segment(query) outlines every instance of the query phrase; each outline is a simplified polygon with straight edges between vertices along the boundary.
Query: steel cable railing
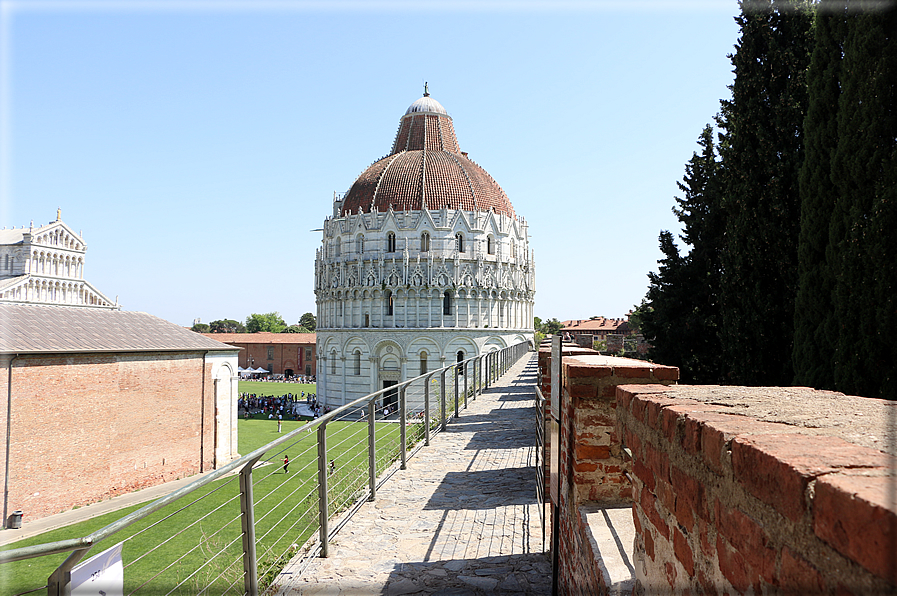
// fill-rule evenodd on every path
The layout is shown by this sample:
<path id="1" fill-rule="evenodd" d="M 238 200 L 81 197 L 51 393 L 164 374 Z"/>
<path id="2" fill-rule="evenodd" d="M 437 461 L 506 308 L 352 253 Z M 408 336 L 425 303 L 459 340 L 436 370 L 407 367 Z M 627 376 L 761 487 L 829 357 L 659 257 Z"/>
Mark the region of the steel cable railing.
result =
<path id="1" fill-rule="evenodd" d="M 0 552 L 0 563 L 10 563 L 53 554 L 70 553 L 42 588 L 28 589 L 59 596 L 68 590 L 71 570 L 92 546 L 115 535 L 124 544 L 125 594 L 258 594 L 274 582 L 286 563 L 301 565 L 315 555 L 327 556 L 329 539 L 360 505 L 375 498 L 378 486 L 406 465 L 407 458 L 429 442 L 455 416 L 530 349 L 526 342 L 432 371 L 351 402 L 220 468 L 84 537 Z M 290 453 L 288 473 L 279 462 Z M 180 507 L 179 501 L 190 494 L 196 497 Z"/>

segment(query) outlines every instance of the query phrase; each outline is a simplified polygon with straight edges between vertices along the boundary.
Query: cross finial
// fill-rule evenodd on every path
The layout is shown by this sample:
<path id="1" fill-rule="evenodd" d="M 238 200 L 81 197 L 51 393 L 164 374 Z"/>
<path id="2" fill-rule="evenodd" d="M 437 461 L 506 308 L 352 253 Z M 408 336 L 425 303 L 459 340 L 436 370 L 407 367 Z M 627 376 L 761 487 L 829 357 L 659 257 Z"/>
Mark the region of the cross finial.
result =
<path id="1" fill-rule="evenodd" d="M 424 97 L 428 97 L 429 95 L 428 88 L 428 84 L 429 83 L 425 82 L 424 89 Z"/>

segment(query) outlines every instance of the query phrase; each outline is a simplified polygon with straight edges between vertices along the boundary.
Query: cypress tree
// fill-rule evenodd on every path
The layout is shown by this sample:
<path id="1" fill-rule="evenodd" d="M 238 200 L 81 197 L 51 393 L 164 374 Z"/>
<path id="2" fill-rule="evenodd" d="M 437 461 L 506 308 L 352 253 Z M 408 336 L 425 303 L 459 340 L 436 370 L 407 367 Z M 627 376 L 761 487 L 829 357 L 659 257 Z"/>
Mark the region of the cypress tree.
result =
<path id="1" fill-rule="evenodd" d="M 838 139 L 837 121 L 841 75 L 841 60 L 844 46 L 846 0 L 824 0 L 819 4 L 815 25 L 815 39 L 807 76 L 809 102 L 803 126 L 805 154 L 799 177 L 801 208 L 798 253 L 798 287 L 795 306 L 794 352 L 795 384 L 827 389 L 834 389 L 833 352 L 837 337 L 834 332 L 832 292 L 835 279 L 827 257 L 830 224 L 839 192 L 831 179 L 832 158 Z"/>
<path id="2" fill-rule="evenodd" d="M 797 275 L 797 250 L 800 210 L 798 175 L 803 157 L 802 128 L 807 103 L 806 74 L 811 48 L 811 13 L 806 2 L 780 0 L 741 3 L 742 13 L 736 20 L 742 29 L 732 60 L 735 74 L 731 100 L 722 102 L 724 137 L 721 153 L 725 188 L 722 201 L 726 214 L 725 246 L 722 253 L 721 312 L 722 343 L 729 365 L 730 381 L 741 384 L 785 385 L 793 381 L 792 346 Z"/>
<path id="3" fill-rule="evenodd" d="M 678 185 L 684 196 L 675 198 L 677 205 L 673 210 L 683 225 L 682 240 L 692 247 L 686 257 L 681 257 L 670 232 L 660 232 L 660 247 L 665 257 L 660 262 L 659 273 L 649 273 L 650 284 L 646 303 L 639 309 L 641 329 L 652 345 L 649 356 L 652 360 L 679 367 L 681 380 L 690 383 L 717 383 L 720 379 L 720 351 L 718 329 L 719 252 L 722 238 L 722 216 L 719 205 L 718 178 L 719 165 L 713 141 L 713 128 L 708 124 L 699 137 L 700 153 L 695 153 L 686 166 L 686 174 Z"/>
<path id="4" fill-rule="evenodd" d="M 895 267 L 893 263 L 895 244 L 894 214 L 897 119 L 894 107 L 897 103 L 897 42 L 895 10 L 892 6 L 888 11 L 857 13 L 848 15 L 838 119 L 838 143 L 832 166 L 833 178 L 838 188 L 838 198 L 830 228 L 829 248 L 835 281 L 834 304 L 837 337 L 833 364 L 835 387 L 840 391 L 871 397 L 896 397 L 894 385 L 897 363 L 892 345 L 895 337 Z"/>

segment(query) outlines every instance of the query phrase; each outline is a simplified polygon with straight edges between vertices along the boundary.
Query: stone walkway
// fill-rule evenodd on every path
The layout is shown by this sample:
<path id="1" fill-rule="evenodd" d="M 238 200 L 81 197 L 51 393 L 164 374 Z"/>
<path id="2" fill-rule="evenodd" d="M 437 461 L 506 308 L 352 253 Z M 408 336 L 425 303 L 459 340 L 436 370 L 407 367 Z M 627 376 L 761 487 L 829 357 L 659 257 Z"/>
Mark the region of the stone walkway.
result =
<path id="1" fill-rule="evenodd" d="M 377 501 L 365 504 L 330 543 L 330 557 L 314 559 L 300 576 L 296 565 L 288 566 L 278 580 L 281 595 L 335 595 L 377 594 L 392 595 L 417 594 L 457 595 L 504 593 L 540 595 L 551 593 L 551 569 L 549 557 L 543 553 L 542 527 L 535 495 L 535 428 L 534 387 L 537 381 L 536 356 L 527 354 L 487 391 L 462 411 L 459 419 L 450 422 L 445 432 L 437 435 L 408 462 L 407 470 L 399 470 L 377 493 Z"/>

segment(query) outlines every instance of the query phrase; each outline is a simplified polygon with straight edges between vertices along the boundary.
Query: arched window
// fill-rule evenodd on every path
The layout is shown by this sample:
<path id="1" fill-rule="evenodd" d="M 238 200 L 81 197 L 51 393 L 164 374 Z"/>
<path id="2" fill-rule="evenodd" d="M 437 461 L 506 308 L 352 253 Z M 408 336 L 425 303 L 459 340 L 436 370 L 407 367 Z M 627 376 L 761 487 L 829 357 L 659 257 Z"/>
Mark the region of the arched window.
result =
<path id="1" fill-rule="evenodd" d="M 335 255 L 337 257 L 341 255 L 341 242 L 339 238 L 337 238 L 334 243 L 334 247 Z"/>
<path id="2" fill-rule="evenodd" d="M 457 363 L 459 364 L 465 360 L 465 354 L 463 350 L 459 350 L 456 355 Z M 458 366 L 457 369 L 459 375 L 463 375 L 465 366 Z"/>
<path id="3" fill-rule="evenodd" d="M 445 291 L 443 299 L 443 315 L 447 316 L 452 314 L 452 296 L 449 291 Z"/>
<path id="4" fill-rule="evenodd" d="M 427 361 L 428 355 L 426 351 L 422 351 L 420 354 L 420 374 L 422 375 L 428 373 L 427 366 Z"/>
<path id="5" fill-rule="evenodd" d="M 516 242 L 512 240 L 511 243 L 511 258 L 516 258 Z"/>
<path id="6" fill-rule="evenodd" d="M 421 252 L 430 252 L 430 236 L 429 232 L 423 232 L 421 236 Z"/>
<path id="7" fill-rule="evenodd" d="M 385 296 L 386 316 L 393 316 L 394 306 L 394 297 L 392 292 L 387 290 Z"/>
<path id="8" fill-rule="evenodd" d="M 459 253 L 463 253 L 465 249 L 464 246 L 464 238 L 461 232 L 455 234 L 456 245 L 456 249 Z"/>
<path id="9" fill-rule="evenodd" d="M 336 365 L 337 355 L 335 350 L 331 352 L 331 374 L 336 376 L 337 372 L 337 367 Z"/>
<path id="10" fill-rule="evenodd" d="M 392 253 L 396 251 L 396 235 L 392 232 L 387 233 L 387 252 Z"/>
<path id="11" fill-rule="evenodd" d="M 354 376 L 361 376 L 361 353 L 359 349 L 354 352 Z"/>
<path id="12" fill-rule="evenodd" d="M 356 239 L 356 251 L 359 255 L 364 253 L 364 237 L 363 235 L 359 235 Z"/>
<path id="13" fill-rule="evenodd" d="M 487 237 L 487 254 L 492 255 L 494 255 L 495 252 L 494 243 L 492 236 Z"/>

